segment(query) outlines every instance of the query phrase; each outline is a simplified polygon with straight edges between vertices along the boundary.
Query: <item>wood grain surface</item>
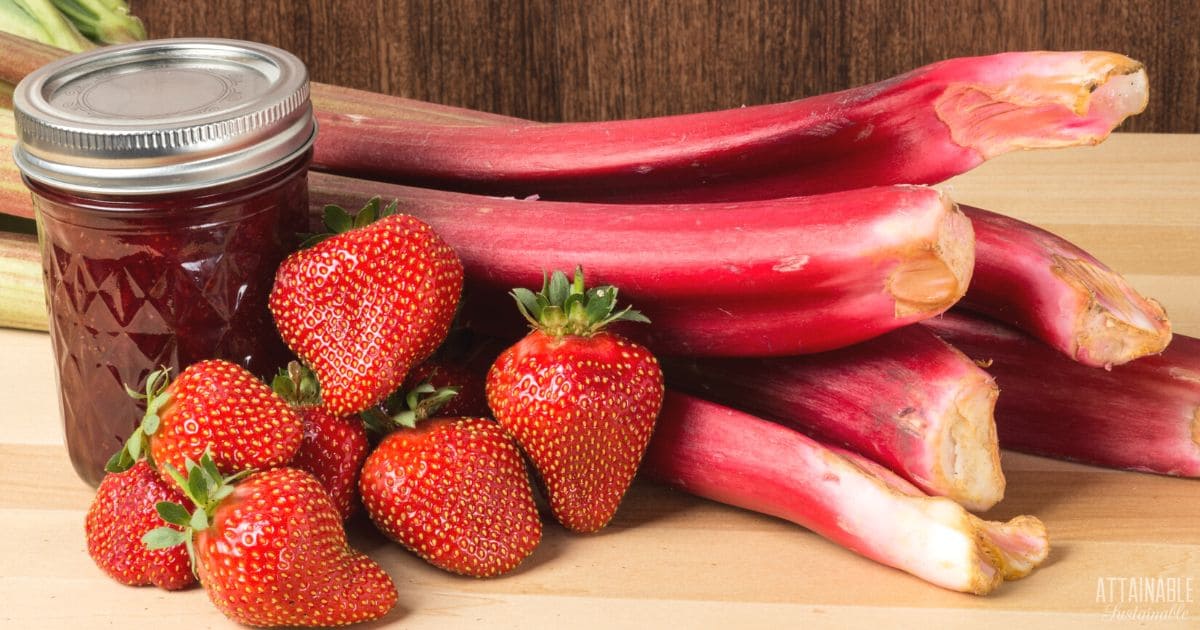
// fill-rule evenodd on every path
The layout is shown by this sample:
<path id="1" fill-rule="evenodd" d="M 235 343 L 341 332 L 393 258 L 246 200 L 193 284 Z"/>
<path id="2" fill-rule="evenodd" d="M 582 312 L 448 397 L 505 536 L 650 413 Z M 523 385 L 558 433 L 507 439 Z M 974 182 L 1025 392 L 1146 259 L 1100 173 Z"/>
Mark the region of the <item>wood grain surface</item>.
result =
<path id="1" fill-rule="evenodd" d="M 1104 628 L 1194 629 L 1200 626 L 1200 481 L 1105 470 L 1006 452 L 1007 498 L 985 516 L 999 520 L 1030 512 L 1046 522 L 1054 549 L 1044 566 L 1027 578 L 1006 584 L 988 598 L 948 592 L 850 553 L 797 526 L 642 483 L 636 484 L 609 528 L 595 536 L 573 536 L 551 522 L 535 554 L 511 576 L 489 580 L 463 579 L 435 569 L 376 534 L 361 519 L 351 525 L 353 543 L 379 560 L 395 579 L 401 595 L 397 609 L 374 627 L 570 629 L 657 628 L 969 628 L 973 629 Z M 85 553 L 82 523 L 92 491 L 74 476 L 62 445 L 49 340 L 45 334 L 0 329 L 0 625 L 5 628 L 233 628 L 207 601 L 199 588 L 180 593 L 121 587 L 99 572 Z M 1164 302 L 1179 333 L 1200 336 L 1200 211 L 1200 135 L 1117 134 L 1097 148 L 1007 154 L 943 185 L 958 200 L 1022 217 L 1072 238 L 1124 273 L 1142 291 Z M 1098 600 L 1098 583 L 1129 578 L 1174 579 L 1193 588 L 1176 601 Z M 1150 618 L 1114 618 L 1139 611 Z"/>
<path id="2" fill-rule="evenodd" d="M 1151 101 L 1146 113 L 1126 123 L 1125 131 L 1200 133 L 1200 3 L 1195 0 L 645 0 L 505 0 L 215 0 L 209 1 L 129 0 L 135 13 L 143 17 L 151 37 L 218 36 L 263 41 L 291 50 L 307 61 L 316 80 L 544 121 L 613 119 L 700 111 L 787 100 L 876 81 L 943 58 L 1023 49 L 1106 49 L 1123 53 L 1146 63 L 1151 80 Z"/>

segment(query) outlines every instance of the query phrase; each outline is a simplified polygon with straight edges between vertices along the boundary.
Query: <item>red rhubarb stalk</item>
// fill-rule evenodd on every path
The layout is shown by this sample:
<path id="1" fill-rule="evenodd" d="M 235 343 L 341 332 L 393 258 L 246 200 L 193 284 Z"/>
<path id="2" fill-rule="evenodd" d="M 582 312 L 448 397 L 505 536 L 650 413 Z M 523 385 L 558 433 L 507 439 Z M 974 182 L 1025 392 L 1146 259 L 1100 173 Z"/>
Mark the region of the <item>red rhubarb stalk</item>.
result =
<path id="1" fill-rule="evenodd" d="M 969 222 L 944 195 L 931 188 L 909 186 L 881 187 L 820 196 L 728 204 L 658 205 L 613 205 L 515 200 L 375 184 L 365 187 L 359 181 L 312 173 L 309 198 L 316 204 L 361 205 L 371 194 L 399 198 L 401 210 L 426 222 L 460 255 L 467 277 L 463 308 L 474 325 L 488 332 L 505 334 L 525 329 L 520 316 L 509 316 L 507 291 L 514 286 L 540 286 L 544 271 L 579 264 L 598 283 L 621 286 L 622 298 L 634 303 L 655 325 L 622 329 L 658 353 L 692 356 L 772 356 L 816 352 L 850 345 L 944 311 L 965 292 L 974 258 Z"/>
<path id="2" fill-rule="evenodd" d="M 706 401 L 669 391 L 642 469 L 646 476 L 695 495 L 792 521 L 874 561 L 903 570 L 943 588 L 978 594 L 990 593 L 1004 581 L 1026 576 L 1047 557 L 1049 546 L 1044 525 L 1033 516 L 1019 516 L 1005 523 L 981 520 L 945 497 L 929 497 L 882 466 L 841 449 L 830 448 L 790 428 Z"/>
<path id="3" fill-rule="evenodd" d="M 875 84 L 790 102 L 660 118 L 598 122 L 465 127 L 319 113 L 321 132 L 315 147 L 314 169 L 445 189 L 549 199 L 684 202 L 779 198 L 898 183 L 931 184 L 969 170 L 989 158 L 1018 149 L 1062 147 L 1099 142 L 1128 116 L 1142 111 L 1148 101 L 1146 76 L 1140 62 L 1109 52 L 1021 52 L 945 60 Z"/>
<path id="4" fill-rule="evenodd" d="M 72 52 L 40 42 L 21 37 L 7 32 L 0 32 L 0 59 L 5 60 L 0 65 L 0 82 L 15 86 L 22 78 L 44 65 L 72 54 Z"/>
<path id="5" fill-rule="evenodd" d="M 1042 340 L 1066 355 L 1085 365 L 1107 367 L 1161 352 L 1171 339 L 1171 328 L 1164 310 L 1156 301 L 1143 297 L 1118 274 L 1082 249 L 1051 233 L 1018 220 L 976 208 L 961 206 L 972 221 L 976 235 L 976 265 L 971 285 L 962 303 L 965 307 L 1010 323 Z"/>
<path id="6" fill-rule="evenodd" d="M 1001 469 L 993 411 L 998 391 L 993 379 L 970 359 L 921 327 L 910 326 L 855 346 L 813 355 L 767 359 L 709 359 L 664 361 L 668 382 L 681 390 L 767 418 L 781 421 L 827 443 L 843 445 L 884 465 L 929 494 L 949 497 L 970 510 L 986 510 L 1002 499 L 1006 482 Z"/>
<path id="7" fill-rule="evenodd" d="M 1200 339 L 1179 335 L 1161 355 L 1145 357 L 1108 371 L 1093 369 L 1072 361 L 1029 336 L 1003 324 L 974 315 L 956 312 L 925 322 L 929 328 L 976 360 L 983 361 L 1003 392 L 994 411 L 1001 447 L 1062 459 L 1074 460 L 1101 466 L 1179 476 L 1200 477 Z"/>

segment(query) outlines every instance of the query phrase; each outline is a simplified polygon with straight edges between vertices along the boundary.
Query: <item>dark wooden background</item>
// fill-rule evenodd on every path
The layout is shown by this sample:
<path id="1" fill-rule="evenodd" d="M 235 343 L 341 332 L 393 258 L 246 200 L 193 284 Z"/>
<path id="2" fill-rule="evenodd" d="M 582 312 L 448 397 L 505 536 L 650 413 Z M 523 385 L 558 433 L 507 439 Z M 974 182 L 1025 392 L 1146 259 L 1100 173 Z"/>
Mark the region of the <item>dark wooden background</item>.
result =
<path id="1" fill-rule="evenodd" d="M 821 1 L 713 0 L 703 1 L 501 0 L 130 0 L 135 13 L 143 18 L 152 37 L 217 36 L 256 40 L 283 47 L 303 57 L 316 80 L 545 121 L 610 119 L 681 113 L 792 99 L 878 80 L 946 57 L 1028 49 L 1104 49 L 1122 52 L 1147 64 L 1152 92 L 1149 109 L 1122 128 L 1129 131 L 1200 132 L 1200 0 L 901 0 Z"/>

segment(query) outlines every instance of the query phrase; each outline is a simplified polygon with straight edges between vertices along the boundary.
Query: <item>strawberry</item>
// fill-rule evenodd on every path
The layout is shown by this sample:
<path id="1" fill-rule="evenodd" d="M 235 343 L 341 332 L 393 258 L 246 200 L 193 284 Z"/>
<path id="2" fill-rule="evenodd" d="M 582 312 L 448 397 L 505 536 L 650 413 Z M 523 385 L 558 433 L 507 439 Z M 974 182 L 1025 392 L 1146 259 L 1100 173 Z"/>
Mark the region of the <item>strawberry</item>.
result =
<path id="1" fill-rule="evenodd" d="M 405 419 L 410 428 L 402 428 L 387 435 L 366 460 L 360 478 L 360 491 L 367 513 L 381 531 L 442 570 L 485 578 L 510 571 L 530 555 L 541 539 L 541 523 L 524 463 L 514 441 L 493 421 L 483 418 L 425 418 L 446 394 L 441 389 L 431 397 L 418 401 L 416 393 L 409 397 L 411 409 Z M 433 388 L 426 386 L 418 391 L 430 392 Z"/>
<path id="2" fill-rule="evenodd" d="M 457 394 L 444 403 L 438 412 L 444 417 L 481 417 L 490 415 L 486 399 L 483 375 L 475 373 L 463 366 L 445 360 L 431 359 L 418 365 L 411 370 L 400 390 L 405 392 L 413 390 L 423 383 L 429 383 L 434 389 L 441 389 L 453 386 L 457 388 Z"/>
<path id="3" fill-rule="evenodd" d="M 166 469 L 197 507 L 190 515 L 181 504 L 161 503 L 157 509 L 164 520 L 183 528 L 159 527 L 143 538 L 149 548 L 169 548 L 184 544 L 193 559 L 201 583 L 213 603 L 231 620 L 251 626 L 334 626 L 376 619 L 386 614 L 398 599 L 395 587 L 387 573 L 371 559 L 349 547 L 339 513 L 316 477 L 296 468 L 278 468 L 250 474 L 239 481 L 243 473 L 223 479 L 207 452 L 198 464 L 188 460 L 186 477 L 170 466 Z"/>
<path id="4" fill-rule="evenodd" d="M 290 465 L 310 473 L 318 479 L 329 493 L 334 504 L 344 520 L 351 516 L 357 504 L 357 485 L 359 470 L 368 454 L 369 444 L 366 428 L 358 416 L 337 416 L 320 406 L 320 391 L 314 375 L 294 360 L 273 380 L 272 387 L 298 413 L 303 425 L 303 434 L 300 446 Z"/>
<path id="5" fill-rule="evenodd" d="M 155 507 L 159 501 L 186 502 L 179 490 L 166 483 L 143 458 L 123 472 L 105 475 L 86 515 L 85 524 L 88 552 L 99 568 L 120 583 L 133 586 L 154 585 L 167 590 L 183 589 L 195 582 L 186 551 L 182 548 L 147 550 L 141 539 L 148 532 L 162 524 Z"/>
<path id="6" fill-rule="evenodd" d="M 188 366 L 174 381 L 169 380 L 166 368 L 148 375 L 145 395 L 130 391 L 131 395 L 146 400 L 146 412 L 140 425 L 128 439 L 124 447 L 109 460 L 106 469 L 111 472 L 119 472 L 126 469 L 147 450 L 162 474 L 165 464 L 180 469 L 188 459 L 196 460 L 209 448 L 219 470 L 224 474 L 250 469 L 264 469 L 283 465 L 291 460 L 299 448 L 302 437 L 302 423 L 286 402 L 246 369 L 225 360 L 206 360 Z"/>
<path id="7" fill-rule="evenodd" d="M 316 373 L 322 387 L 323 404 L 335 415 L 357 414 L 380 402 L 401 385 L 409 369 L 432 354 L 446 336 L 460 296 L 464 272 L 457 256 L 430 227 L 411 216 L 396 213 L 396 202 L 381 211 L 376 197 L 353 218 L 338 206 L 326 207 L 326 223 L 335 234 L 315 237 L 316 243 L 292 254 L 280 266 L 268 301 L 277 326 L 288 346 Z"/>
<path id="8" fill-rule="evenodd" d="M 613 314 L 618 289 L 605 285 L 585 291 L 582 270 L 577 268 L 571 284 L 562 272 L 554 272 L 538 294 L 519 288 L 512 291 L 519 308 L 535 329 L 499 355 L 486 377 L 487 398 L 495 417 L 529 455 L 544 484 L 554 516 L 570 531 L 595 532 L 608 523 L 633 479 L 649 441 L 663 398 L 663 376 L 656 358 L 644 348 L 602 328 L 617 320 L 649 322 L 644 316 L 628 308 Z"/>

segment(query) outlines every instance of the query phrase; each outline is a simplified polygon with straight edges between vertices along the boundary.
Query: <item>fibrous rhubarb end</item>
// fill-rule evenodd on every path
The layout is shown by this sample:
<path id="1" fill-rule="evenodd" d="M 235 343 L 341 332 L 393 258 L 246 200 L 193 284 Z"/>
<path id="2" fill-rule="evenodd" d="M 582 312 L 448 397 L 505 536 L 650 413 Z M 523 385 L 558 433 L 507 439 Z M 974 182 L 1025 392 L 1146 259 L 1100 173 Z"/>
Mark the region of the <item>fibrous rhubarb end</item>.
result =
<path id="1" fill-rule="evenodd" d="M 1192 421 L 1192 439 L 1197 449 L 1200 450 L 1200 406 L 1198 406 L 1195 411 Z"/>
<path id="2" fill-rule="evenodd" d="M 1116 273 L 1086 260 L 1055 255 L 1052 271 L 1066 282 L 1077 289 L 1081 297 L 1072 355 L 1076 361 L 1089 365 L 1108 367 L 1119 365 L 1140 357 L 1160 353 L 1168 346 L 1172 335 L 1170 323 L 1162 306 L 1157 302 L 1139 295 Z"/>
<path id="3" fill-rule="evenodd" d="M 1000 391 L 991 379 L 982 377 L 962 385 L 946 414 L 938 440 L 937 451 L 940 455 L 933 472 L 943 478 L 941 486 L 951 488 L 947 495 L 969 510 L 980 511 L 990 508 L 1003 498 L 1006 482 L 1001 467 L 993 411 Z"/>
<path id="4" fill-rule="evenodd" d="M 927 521 L 922 542 L 925 558 L 913 561 L 930 568 L 930 576 L 922 576 L 944 587 L 979 595 L 989 594 L 1004 582 L 1024 578 L 1049 555 L 1049 542 L 1044 524 L 1035 517 L 1027 515 L 1018 516 L 1006 522 L 986 521 L 965 511 L 961 506 L 944 497 L 910 497 Z"/>
<path id="5" fill-rule="evenodd" d="M 1022 515 L 1014 518 L 1005 523 L 994 521 L 986 521 L 973 516 L 971 518 L 978 535 L 978 547 L 982 556 L 986 558 L 985 565 L 981 565 L 981 575 L 993 570 L 1004 580 L 1013 580 L 1025 577 L 1047 558 L 1050 548 L 1047 531 L 1043 522 L 1034 516 Z"/>
<path id="6" fill-rule="evenodd" d="M 838 524 L 845 529 L 867 538 L 881 556 L 876 559 L 905 570 L 944 588 L 981 595 L 990 593 L 1004 582 L 1025 577 L 1047 557 L 1050 548 L 1044 523 L 1035 517 L 1023 515 L 1004 523 L 984 520 L 968 512 L 950 498 L 927 496 L 891 472 L 864 458 L 835 448 L 824 459 L 832 471 L 845 471 L 847 466 L 862 472 L 857 475 L 843 473 L 839 475 L 846 490 L 854 492 L 861 507 Z M 885 515 L 890 521 L 885 531 L 870 520 Z"/>
<path id="7" fill-rule="evenodd" d="M 946 125 L 955 144 L 976 150 L 984 160 L 1017 149 L 1051 148 L 1099 143 L 1127 117 L 1142 112 L 1148 103 L 1148 80 L 1142 64 L 1125 56 L 1108 51 L 1022 53 L 1023 57 L 1003 55 L 996 56 L 997 66 L 988 76 L 966 76 L 950 84 L 935 101 L 935 113 Z M 1022 63 L 1018 69 L 1006 68 L 1008 61 Z"/>
<path id="8" fill-rule="evenodd" d="M 973 272 L 975 259 L 974 234 L 971 222 L 943 192 L 940 198 L 947 210 L 939 225 L 936 240 L 926 248 L 905 257 L 889 277 L 887 288 L 895 303 L 895 317 L 900 318 L 941 313 L 958 301 L 965 294 Z"/>

